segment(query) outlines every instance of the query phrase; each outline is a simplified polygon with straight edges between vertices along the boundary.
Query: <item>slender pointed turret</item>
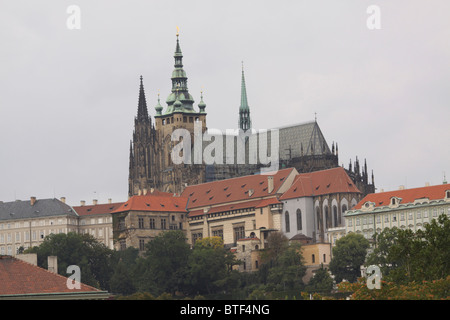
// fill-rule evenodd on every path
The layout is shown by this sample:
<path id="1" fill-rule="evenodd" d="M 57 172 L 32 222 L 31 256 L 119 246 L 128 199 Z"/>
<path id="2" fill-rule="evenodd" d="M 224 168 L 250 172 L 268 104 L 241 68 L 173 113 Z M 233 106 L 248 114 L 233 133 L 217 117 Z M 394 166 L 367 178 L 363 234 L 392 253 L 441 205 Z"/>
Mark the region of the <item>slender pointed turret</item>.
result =
<path id="1" fill-rule="evenodd" d="M 239 110 L 239 128 L 245 131 L 251 128 L 251 125 L 250 110 L 248 105 L 246 88 L 244 71 L 243 64 L 242 65 L 241 87 L 241 102 Z"/>
<path id="2" fill-rule="evenodd" d="M 140 83 L 139 96 L 138 105 L 137 120 L 142 121 L 149 121 L 148 111 L 146 101 L 144 88 L 143 83 L 143 78 L 144 77 L 140 76 Z"/>

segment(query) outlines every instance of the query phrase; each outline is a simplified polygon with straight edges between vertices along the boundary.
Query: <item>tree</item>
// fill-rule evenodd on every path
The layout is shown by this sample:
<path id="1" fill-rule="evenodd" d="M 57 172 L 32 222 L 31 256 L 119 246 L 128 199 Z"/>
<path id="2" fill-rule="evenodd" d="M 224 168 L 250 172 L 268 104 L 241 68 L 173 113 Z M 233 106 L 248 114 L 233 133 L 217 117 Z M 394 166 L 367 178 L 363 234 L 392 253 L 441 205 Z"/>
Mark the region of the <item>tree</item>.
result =
<path id="1" fill-rule="evenodd" d="M 327 270 L 321 263 L 320 267 L 315 273 L 308 284 L 306 291 L 311 292 L 318 292 L 322 294 L 328 294 L 332 292 L 334 281 Z"/>
<path id="2" fill-rule="evenodd" d="M 44 268 L 48 268 L 47 261 L 47 256 L 57 256 L 58 260 L 58 273 L 67 277 L 67 267 L 70 265 L 76 265 L 80 267 L 81 275 L 81 282 L 102 289 L 108 289 L 109 279 L 113 271 L 109 261 L 112 251 L 103 244 L 97 241 L 92 235 L 86 234 L 79 234 L 71 232 L 69 233 L 51 234 L 45 238 L 43 242 L 37 247 L 27 249 L 24 253 L 36 253 L 38 258 L 38 265 Z"/>
<path id="3" fill-rule="evenodd" d="M 223 246 L 223 240 L 219 237 L 210 237 L 197 240 L 189 258 L 189 276 L 191 289 L 193 293 L 202 294 L 206 293 L 210 294 L 216 291 L 220 286 L 220 280 L 223 280 L 227 276 L 226 255 L 226 251 Z"/>
<path id="4" fill-rule="evenodd" d="M 147 243 L 143 261 L 137 266 L 137 270 L 141 270 L 140 287 L 145 291 L 149 291 L 156 296 L 165 292 L 174 294 L 178 291 L 183 291 L 186 286 L 186 280 L 188 273 L 188 263 L 190 254 L 190 250 L 189 246 L 186 242 L 185 236 L 183 232 L 179 230 L 171 230 L 162 233 Z"/>
<path id="5" fill-rule="evenodd" d="M 301 253 L 301 246 L 298 244 L 290 244 L 288 238 L 280 232 L 272 232 L 268 238 L 268 248 L 262 252 L 261 256 L 262 264 L 259 271 L 260 279 L 262 283 L 276 290 L 283 290 L 299 288 L 303 285 L 302 279 L 306 272 L 306 269 L 304 265 L 304 259 Z"/>
<path id="6" fill-rule="evenodd" d="M 372 265 L 377 265 L 380 269 L 381 273 L 384 277 L 388 276 L 389 272 L 395 267 L 396 267 L 396 263 L 389 258 L 389 253 L 393 245 L 395 245 L 397 241 L 398 235 L 400 229 L 395 227 L 393 228 L 386 228 L 382 230 L 379 234 L 375 234 L 375 244 L 374 248 L 372 252 L 367 258 L 366 263 L 365 262 L 366 267 Z"/>
<path id="7" fill-rule="evenodd" d="M 355 282 L 360 275 L 360 268 L 364 263 L 369 245 L 369 241 L 359 234 L 354 233 L 350 233 L 336 241 L 336 245 L 333 249 L 333 257 L 329 265 L 330 270 L 335 277 L 335 281 L 338 283 L 345 279 L 346 281 Z"/>
<path id="8" fill-rule="evenodd" d="M 137 262 L 139 258 L 139 252 L 137 248 L 129 247 L 124 250 L 114 252 L 111 258 L 111 263 L 114 267 L 114 273 L 113 273 L 109 283 L 111 292 L 124 295 L 128 295 L 132 294 L 136 292 L 136 276 Z"/>
<path id="9" fill-rule="evenodd" d="M 416 233 L 409 229 L 403 230 L 397 228 L 387 229 L 383 230 L 376 238 L 376 247 L 367 260 L 366 265 L 374 264 L 380 266 L 381 271 L 384 279 L 398 284 L 405 284 L 415 281 L 420 281 L 442 279 L 450 275 L 450 253 L 448 249 L 450 246 L 450 219 L 444 214 L 426 224 L 424 229 L 416 231 Z"/>

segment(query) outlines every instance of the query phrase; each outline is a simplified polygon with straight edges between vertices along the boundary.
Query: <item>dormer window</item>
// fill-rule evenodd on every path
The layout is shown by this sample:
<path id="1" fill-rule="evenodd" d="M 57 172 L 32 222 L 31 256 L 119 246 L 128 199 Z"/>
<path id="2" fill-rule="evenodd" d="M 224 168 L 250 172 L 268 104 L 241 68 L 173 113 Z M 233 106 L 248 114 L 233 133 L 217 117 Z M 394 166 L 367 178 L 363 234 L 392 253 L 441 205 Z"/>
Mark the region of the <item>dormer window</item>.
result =
<path id="1" fill-rule="evenodd" d="M 402 199 L 397 197 L 391 197 L 390 200 L 390 206 L 398 206 L 400 203 Z"/>
<path id="2" fill-rule="evenodd" d="M 450 199 L 450 190 L 447 190 L 445 193 L 445 197 L 446 199 Z"/>

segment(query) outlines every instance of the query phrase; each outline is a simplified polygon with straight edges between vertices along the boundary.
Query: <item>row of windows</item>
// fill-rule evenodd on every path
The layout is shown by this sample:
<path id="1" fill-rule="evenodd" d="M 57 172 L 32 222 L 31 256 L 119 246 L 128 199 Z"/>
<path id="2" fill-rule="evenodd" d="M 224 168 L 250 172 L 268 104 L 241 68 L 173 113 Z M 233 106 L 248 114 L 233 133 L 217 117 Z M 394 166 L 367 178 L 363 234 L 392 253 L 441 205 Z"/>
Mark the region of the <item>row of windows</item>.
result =
<path id="1" fill-rule="evenodd" d="M 302 229 L 302 213 L 300 209 L 297 209 L 296 214 L 296 221 L 297 231 L 301 231 Z M 287 233 L 290 232 L 290 218 L 289 213 L 287 210 L 285 213 L 285 230 Z"/>
<path id="2" fill-rule="evenodd" d="M 432 209 L 427 209 L 405 212 L 385 214 L 379 214 L 373 217 L 361 217 L 363 218 L 355 217 L 355 225 L 357 226 L 376 223 L 378 224 L 382 222 L 382 219 L 385 223 L 410 220 L 417 219 L 428 218 L 431 214 L 431 217 L 436 218 L 441 214 L 444 214 L 445 212 L 444 208 L 436 208 Z M 347 226 L 352 227 L 353 225 L 353 219 L 348 217 L 347 222 Z M 446 213 L 450 215 L 450 208 L 449 206 Z"/>
<path id="3" fill-rule="evenodd" d="M 23 231 L 25 232 L 5 233 L 1 233 L 0 236 L 0 244 L 11 243 L 20 243 L 23 241 L 29 241 L 30 239 L 30 231 Z M 31 232 L 31 240 L 34 241 L 38 240 L 42 240 L 44 239 L 46 235 L 60 233 L 64 233 L 66 229 L 59 229 L 55 230 L 51 230 L 46 232 L 45 230 L 35 230 Z"/>
<path id="4" fill-rule="evenodd" d="M 168 229 L 173 230 L 178 229 L 182 229 L 182 224 L 180 221 L 178 224 L 174 223 L 175 221 L 175 216 L 171 216 L 171 223 L 168 224 L 166 218 L 160 218 L 159 221 L 159 229 L 165 230 Z M 147 228 L 145 221 L 146 219 L 143 217 L 138 217 L 138 228 L 140 229 L 144 229 L 148 228 L 151 229 L 157 229 L 157 219 L 155 218 L 149 218 L 149 223 Z"/>
<path id="5" fill-rule="evenodd" d="M 76 224 L 76 220 L 72 219 L 66 220 L 68 219 L 55 219 L 57 220 L 49 219 L 41 219 L 39 220 L 31 220 L 31 226 L 44 226 L 61 225 L 65 225 L 68 221 L 69 223 L 70 224 Z M 0 230 L 19 228 L 30 227 L 30 221 L 19 221 L 17 222 L 0 223 Z"/>
<path id="6" fill-rule="evenodd" d="M 162 120 L 162 125 L 170 124 L 176 122 L 181 122 L 181 118 L 175 118 L 174 120 L 174 117 L 170 117 Z M 188 123 L 186 122 L 193 123 L 195 119 L 195 122 L 199 122 L 200 121 L 199 117 L 189 117 L 183 116 L 183 123 Z"/>
<path id="7" fill-rule="evenodd" d="M 112 217 L 104 217 L 106 218 L 101 217 L 99 218 L 89 218 L 81 219 L 80 224 L 81 225 L 92 224 L 96 224 L 111 223 L 112 221 Z"/>

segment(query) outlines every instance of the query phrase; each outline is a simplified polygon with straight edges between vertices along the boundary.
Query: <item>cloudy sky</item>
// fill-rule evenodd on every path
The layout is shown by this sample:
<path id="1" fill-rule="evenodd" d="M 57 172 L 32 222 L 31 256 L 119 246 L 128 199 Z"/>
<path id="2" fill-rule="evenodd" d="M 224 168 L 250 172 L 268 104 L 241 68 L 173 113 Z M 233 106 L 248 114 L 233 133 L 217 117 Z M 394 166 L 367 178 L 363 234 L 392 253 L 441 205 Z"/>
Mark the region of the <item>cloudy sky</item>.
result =
<path id="1" fill-rule="evenodd" d="M 66 197 L 69 204 L 78 205 L 80 200 L 123 201 L 127 199 L 128 159 L 134 117 L 137 111 L 139 76 L 143 75 L 149 112 L 154 116 L 158 91 L 163 102 L 170 93 L 177 25 L 180 29 L 180 40 L 189 89 L 197 104 L 203 87 L 208 127 L 223 130 L 237 126 L 240 97 L 241 61 L 244 61 L 248 97 L 254 129 L 266 129 L 314 120 L 315 116 L 330 146 L 334 140 L 339 146 L 339 162 L 347 168 L 350 161 L 367 159 L 368 169 L 374 171 L 376 189 L 392 190 L 404 185 L 409 188 L 442 183 L 445 172 L 450 182 L 450 2 L 446 0 L 351 0 L 209 1 L 205 0 L 175 1 L 92 1 L 82 0 L 64 1 L 0 0 L 0 201 L 12 201 L 16 199 Z M 80 29 L 69 29 L 67 25 L 74 16 L 66 11 L 73 4 L 80 9 Z M 372 5 L 378 6 L 381 29 L 368 29 L 367 21 L 376 16 L 366 10 Z"/>

